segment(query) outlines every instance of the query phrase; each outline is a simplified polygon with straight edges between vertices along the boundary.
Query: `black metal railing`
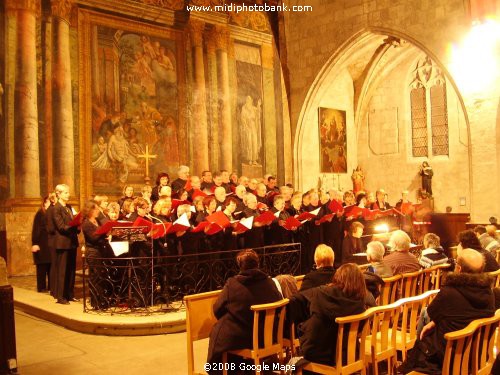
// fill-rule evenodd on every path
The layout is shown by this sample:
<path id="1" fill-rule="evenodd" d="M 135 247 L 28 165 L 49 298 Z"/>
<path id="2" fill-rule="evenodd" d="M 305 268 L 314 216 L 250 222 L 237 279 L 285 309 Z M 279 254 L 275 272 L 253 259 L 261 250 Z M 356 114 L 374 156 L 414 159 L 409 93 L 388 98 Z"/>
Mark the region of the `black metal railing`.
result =
<path id="1" fill-rule="evenodd" d="M 239 270 L 236 261 L 236 255 L 240 250 L 177 256 L 128 257 L 108 258 L 85 257 L 83 264 L 83 304 L 85 312 L 94 311 L 105 311 L 113 313 L 144 312 L 162 311 L 172 308 L 172 303 L 182 300 L 185 295 L 221 289 L 224 285 L 227 279 L 237 274 Z M 254 248 L 259 255 L 260 261 L 260 268 L 270 275 L 287 274 L 300 275 L 301 244 L 294 243 Z"/>

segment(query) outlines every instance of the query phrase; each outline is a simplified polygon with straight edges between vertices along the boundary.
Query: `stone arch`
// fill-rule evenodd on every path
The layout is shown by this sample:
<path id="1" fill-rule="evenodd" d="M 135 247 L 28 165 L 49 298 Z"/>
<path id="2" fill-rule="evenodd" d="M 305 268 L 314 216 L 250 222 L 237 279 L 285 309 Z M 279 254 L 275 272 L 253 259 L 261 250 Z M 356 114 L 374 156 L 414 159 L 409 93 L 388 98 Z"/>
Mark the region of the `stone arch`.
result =
<path id="1" fill-rule="evenodd" d="M 362 30 L 354 34 L 341 45 L 331 56 L 318 73 L 307 93 L 299 113 L 294 141 L 294 183 L 300 190 L 310 186 L 304 186 L 305 171 L 313 170 L 316 165 L 311 165 L 310 160 L 304 161 L 303 151 L 304 147 L 304 139 L 307 132 L 317 128 L 317 113 L 317 109 L 322 97 L 326 92 L 332 81 L 336 79 L 349 62 L 353 60 L 352 56 L 365 46 L 378 40 L 382 37 L 390 37 L 403 39 L 414 47 L 423 52 L 433 60 L 440 68 L 453 89 L 464 117 L 467 135 L 468 151 L 467 159 L 468 163 L 469 191 L 470 206 L 472 207 L 472 190 L 473 184 L 471 163 L 472 165 L 470 125 L 464 101 L 455 81 L 448 70 L 433 51 L 429 50 L 425 45 L 416 39 L 400 31 L 378 27 L 371 27 Z M 354 108 L 353 113 L 355 130 L 357 139 L 360 126 L 360 110 L 364 98 L 360 97 L 358 105 Z M 353 168 L 355 164 L 348 164 L 348 174 L 340 177 L 344 187 L 350 180 L 349 170 Z M 317 169 L 318 175 L 321 170 Z"/>

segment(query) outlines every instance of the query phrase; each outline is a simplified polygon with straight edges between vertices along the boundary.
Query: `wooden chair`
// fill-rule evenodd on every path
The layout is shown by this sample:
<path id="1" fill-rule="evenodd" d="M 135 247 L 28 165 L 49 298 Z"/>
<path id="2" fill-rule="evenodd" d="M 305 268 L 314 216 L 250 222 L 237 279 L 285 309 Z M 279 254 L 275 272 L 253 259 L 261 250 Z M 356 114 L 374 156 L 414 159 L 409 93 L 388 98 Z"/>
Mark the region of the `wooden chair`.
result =
<path id="1" fill-rule="evenodd" d="M 295 276 L 296 281 L 297 285 L 297 289 L 300 290 L 303 280 L 305 276 L 306 275 L 298 275 L 300 276 Z"/>
<path id="2" fill-rule="evenodd" d="M 254 311 L 253 334 L 253 344 L 252 348 L 235 350 L 223 353 L 223 364 L 227 364 L 227 355 L 231 354 L 246 358 L 253 359 L 257 368 L 261 365 L 261 360 L 272 355 L 277 355 L 281 366 L 284 365 L 283 361 L 284 357 L 283 352 L 283 331 L 285 318 L 286 306 L 290 300 L 284 299 L 279 301 L 272 303 L 251 306 L 251 310 Z M 227 369 L 225 365 L 222 373 L 227 374 Z M 260 323 L 263 315 L 263 327 Z M 258 344 L 261 342 L 264 343 L 262 347 Z M 279 372 L 284 375 L 284 370 Z M 259 372 L 256 369 L 256 374 Z"/>
<path id="3" fill-rule="evenodd" d="M 416 296 L 418 288 L 418 283 L 421 277 L 422 270 L 409 273 L 404 273 L 400 276 L 402 276 L 400 286 L 400 293 L 399 298 L 407 298 Z"/>
<path id="4" fill-rule="evenodd" d="M 379 297 L 379 305 L 386 305 L 392 303 L 396 301 L 399 284 L 402 277 L 401 275 L 397 275 L 387 278 L 383 278 L 384 283 L 381 288 L 381 293 Z"/>
<path id="5" fill-rule="evenodd" d="M 493 317 L 475 320 L 462 330 L 451 332 L 444 335 L 447 342 L 442 369 L 442 375 L 459 375 L 463 374 L 480 375 L 485 375 L 490 374 L 495 360 L 495 354 L 494 347 L 500 345 L 500 340 L 495 333 L 500 321 L 500 310 L 497 310 Z M 409 375 L 419 375 L 424 373 L 413 371 Z"/>
<path id="6" fill-rule="evenodd" d="M 373 308 L 366 311 L 371 312 L 372 318 L 371 333 L 366 337 L 365 352 L 365 358 L 366 362 L 371 364 L 372 370 L 372 375 L 378 375 L 378 364 L 383 361 L 387 361 L 388 375 L 395 373 L 396 361 L 397 363 L 396 338 L 397 326 L 399 321 L 401 300 L 392 304 Z"/>
<path id="7" fill-rule="evenodd" d="M 448 264 L 435 265 L 437 266 L 430 267 L 435 270 L 434 287 L 433 289 L 437 290 L 440 289 L 440 286 L 444 276 L 451 270 L 451 265 L 447 263 Z"/>
<path id="8" fill-rule="evenodd" d="M 423 308 L 429 305 L 430 301 L 436 296 L 439 290 L 430 290 L 418 296 L 401 299 L 399 301 L 401 309 L 401 313 L 400 326 L 396 328 L 396 336 L 395 340 L 396 350 L 401 352 L 403 361 L 405 361 L 409 349 L 413 348 L 414 345 L 417 338 L 417 326 L 418 320 Z"/>
<path id="9" fill-rule="evenodd" d="M 496 259 L 497 263 L 499 263 L 500 265 L 500 249 L 497 249 L 496 252 Z"/>
<path id="10" fill-rule="evenodd" d="M 434 267 L 431 267 L 424 269 L 421 271 L 419 283 L 418 288 L 418 294 L 421 294 L 433 289 L 433 282 L 435 278 L 436 270 L 432 268 Z"/>
<path id="11" fill-rule="evenodd" d="M 283 346 L 285 349 L 290 351 L 291 357 L 295 357 L 297 353 L 297 349 L 300 347 L 300 343 L 298 338 L 296 338 L 295 331 L 296 331 L 295 324 L 291 323 L 289 327 L 289 333 L 290 337 L 288 338 L 283 337 Z"/>
<path id="12" fill-rule="evenodd" d="M 493 285 L 496 289 L 496 287 L 500 287 L 500 268 L 499 270 L 491 272 L 488 273 L 488 275 L 494 279 L 494 283 Z"/>
<path id="13" fill-rule="evenodd" d="M 362 375 L 366 375 L 365 356 L 365 351 L 366 337 L 369 331 L 369 320 L 373 313 L 373 309 L 369 309 L 363 313 L 346 317 L 336 318 L 336 322 L 338 325 L 338 330 L 335 354 L 335 366 L 330 366 L 322 364 L 311 362 L 301 368 L 297 369 L 297 373 L 301 375 L 303 370 L 306 370 L 321 374 L 352 374 L 360 371 Z M 344 358 L 343 353 L 347 353 L 346 358 Z"/>
<path id="14" fill-rule="evenodd" d="M 217 321 L 217 320 L 213 313 L 213 306 L 221 292 L 221 290 L 209 292 L 185 296 L 184 301 L 186 308 L 186 322 L 187 344 L 188 374 L 192 375 L 197 374 L 205 374 L 205 372 L 195 372 L 194 365 L 194 342 L 200 340 L 208 338 L 213 327 Z"/>

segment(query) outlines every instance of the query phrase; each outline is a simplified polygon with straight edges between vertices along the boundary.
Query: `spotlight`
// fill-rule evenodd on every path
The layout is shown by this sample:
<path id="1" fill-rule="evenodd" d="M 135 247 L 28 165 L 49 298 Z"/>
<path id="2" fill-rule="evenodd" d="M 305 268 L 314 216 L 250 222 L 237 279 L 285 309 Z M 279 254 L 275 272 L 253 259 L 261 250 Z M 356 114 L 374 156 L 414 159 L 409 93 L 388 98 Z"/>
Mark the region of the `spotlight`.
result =
<path id="1" fill-rule="evenodd" d="M 389 232 L 389 228 L 387 224 L 383 223 L 384 224 L 380 224 L 374 227 L 374 231 L 378 233 L 387 233 Z"/>

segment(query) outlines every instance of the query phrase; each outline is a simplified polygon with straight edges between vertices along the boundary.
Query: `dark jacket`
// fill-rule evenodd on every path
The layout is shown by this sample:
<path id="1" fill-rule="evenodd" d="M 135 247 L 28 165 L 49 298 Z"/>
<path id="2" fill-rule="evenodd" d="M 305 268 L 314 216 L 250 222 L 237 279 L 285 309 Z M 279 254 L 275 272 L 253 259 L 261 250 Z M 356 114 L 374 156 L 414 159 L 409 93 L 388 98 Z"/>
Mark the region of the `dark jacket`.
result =
<path id="1" fill-rule="evenodd" d="M 491 280 L 486 274 L 450 273 L 445 279 L 440 291 L 427 309 L 428 316 L 437 326 L 423 338 L 422 343 L 418 339 L 415 348 L 410 353 L 404 371 L 408 372 L 412 370 L 423 371 L 429 373 L 441 373 L 442 366 L 446 344 L 444 337 L 446 333 L 462 329 L 474 320 L 493 316 L 495 311 L 495 294 L 491 287 Z M 423 346 L 431 355 L 423 356 L 418 354 Z M 420 358 L 414 363 L 409 363 L 415 358 Z"/>
<path id="2" fill-rule="evenodd" d="M 37 212 L 34 219 L 32 231 L 32 245 L 38 245 L 41 249 L 33 254 L 34 262 L 36 264 L 44 264 L 51 263 L 51 259 L 50 254 L 48 243 L 48 237 L 46 218 L 46 212 L 41 207 Z"/>
<path id="3" fill-rule="evenodd" d="M 47 209 L 45 215 L 46 228 L 48 236 L 48 244 L 49 248 L 54 248 L 55 232 L 56 232 L 54 224 L 54 206 L 52 203 Z"/>
<path id="4" fill-rule="evenodd" d="M 310 361 L 334 365 L 336 344 L 338 325 L 334 322 L 337 317 L 347 316 L 362 313 L 365 309 L 365 300 L 352 298 L 347 296 L 338 288 L 330 285 L 310 289 L 297 295 L 305 297 L 309 302 L 309 309 L 310 317 L 300 325 L 301 336 L 299 337 L 301 348 L 305 358 Z M 295 305 L 290 305 L 290 309 L 294 309 Z M 291 304 L 294 299 L 295 297 L 291 299 Z"/>
<path id="5" fill-rule="evenodd" d="M 54 242 L 53 244 L 55 249 L 76 249 L 78 246 L 78 240 L 77 236 L 79 231 L 76 227 L 71 227 L 68 225 L 73 218 L 73 216 L 70 205 L 63 206 L 58 202 L 54 205 L 53 212 L 53 223 L 55 230 Z"/>
<path id="6" fill-rule="evenodd" d="M 363 252 L 363 247 L 361 239 L 354 237 L 349 233 L 344 239 L 342 243 L 342 264 L 355 261 L 353 254 Z"/>
<path id="7" fill-rule="evenodd" d="M 251 305 L 269 303 L 274 302 L 282 299 L 281 295 L 272 279 L 265 273 L 258 269 L 253 269 L 241 272 L 237 275 L 228 279 L 218 299 L 214 305 L 214 315 L 218 320 L 212 329 L 209 342 L 208 357 L 208 363 L 221 362 L 222 353 L 228 350 L 247 348 L 252 348 L 253 326 L 253 313 L 250 309 Z"/>
<path id="8" fill-rule="evenodd" d="M 85 244 L 88 250 L 93 249 L 97 251 L 91 253 L 95 256 L 104 257 L 104 256 L 108 257 L 112 255 L 112 251 L 110 247 L 109 243 L 106 238 L 106 234 L 96 234 L 98 226 L 94 225 L 90 220 L 84 218 L 82 225 L 82 231 L 84 235 L 85 240 Z"/>
<path id="9" fill-rule="evenodd" d="M 306 274 L 301 285 L 300 292 L 304 291 L 308 289 L 328 284 L 332 282 L 335 271 L 334 267 L 326 266 L 327 267 L 322 267 L 312 271 Z"/>

